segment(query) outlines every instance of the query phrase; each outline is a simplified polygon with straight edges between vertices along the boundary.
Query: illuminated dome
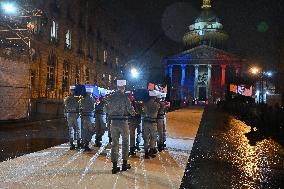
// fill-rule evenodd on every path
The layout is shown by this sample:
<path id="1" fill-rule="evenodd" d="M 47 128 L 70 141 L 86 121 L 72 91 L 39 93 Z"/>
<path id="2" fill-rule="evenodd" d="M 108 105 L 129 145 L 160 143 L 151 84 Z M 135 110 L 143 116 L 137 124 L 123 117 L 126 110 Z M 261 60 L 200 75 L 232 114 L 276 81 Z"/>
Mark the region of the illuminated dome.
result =
<path id="1" fill-rule="evenodd" d="M 186 33 L 183 38 L 183 41 L 186 48 L 192 48 L 199 45 L 206 45 L 222 49 L 225 49 L 228 36 L 223 30 L 223 26 L 218 18 L 213 12 L 211 9 L 211 5 L 210 0 L 203 0 L 202 10 L 201 14 L 195 21 L 195 23 L 189 26 L 189 32 Z"/>

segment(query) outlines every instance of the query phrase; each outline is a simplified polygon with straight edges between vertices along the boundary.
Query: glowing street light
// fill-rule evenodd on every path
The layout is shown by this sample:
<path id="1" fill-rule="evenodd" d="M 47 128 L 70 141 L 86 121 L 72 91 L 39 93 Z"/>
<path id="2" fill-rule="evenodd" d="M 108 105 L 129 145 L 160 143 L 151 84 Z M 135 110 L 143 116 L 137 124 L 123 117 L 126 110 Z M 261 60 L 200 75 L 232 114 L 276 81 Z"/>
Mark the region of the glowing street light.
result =
<path id="1" fill-rule="evenodd" d="M 131 71 L 131 73 L 132 77 L 137 78 L 139 74 L 138 73 L 137 69 L 136 68 L 132 68 Z"/>
<path id="2" fill-rule="evenodd" d="M 255 75 L 259 73 L 260 72 L 259 68 L 255 67 L 252 67 L 250 70 L 251 73 Z"/>
<path id="3" fill-rule="evenodd" d="M 9 14 L 15 14 L 17 11 L 17 7 L 15 3 L 11 2 L 2 2 L 1 5 L 2 10 L 6 13 Z"/>

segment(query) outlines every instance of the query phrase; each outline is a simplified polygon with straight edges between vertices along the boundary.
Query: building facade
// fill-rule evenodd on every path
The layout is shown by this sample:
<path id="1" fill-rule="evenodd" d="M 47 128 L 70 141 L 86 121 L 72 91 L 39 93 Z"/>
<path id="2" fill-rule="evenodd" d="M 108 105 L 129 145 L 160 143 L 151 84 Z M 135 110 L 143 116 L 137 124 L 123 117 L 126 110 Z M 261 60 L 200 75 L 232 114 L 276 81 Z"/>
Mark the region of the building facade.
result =
<path id="1" fill-rule="evenodd" d="M 14 57 L 24 57 L 29 66 L 29 89 L 30 93 L 29 98 L 31 102 L 31 111 L 40 113 L 51 112 L 49 107 L 39 108 L 44 104 L 57 104 L 55 108 L 55 112 L 61 112 L 63 98 L 68 95 L 70 85 L 82 84 L 95 85 L 106 88 L 113 88 L 117 78 L 121 77 L 121 72 L 128 53 L 126 46 L 121 38 L 117 20 L 103 8 L 101 1 L 93 0 L 27 0 L 18 5 L 19 14 L 7 15 L 1 15 L 1 57 L 3 53 L 6 59 L 15 59 Z M 25 14 L 20 12 L 28 9 Z"/>
<path id="2" fill-rule="evenodd" d="M 215 102 L 217 100 L 224 98 L 226 90 L 226 84 L 235 79 L 234 78 L 239 76 L 243 60 L 239 57 L 230 53 L 226 52 L 226 43 L 229 36 L 223 31 L 223 27 L 220 21 L 211 10 L 211 5 L 210 0 L 203 0 L 201 15 L 197 18 L 193 24 L 189 26 L 189 30 L 185 35 L 183 39 L 185 48 L 186 50 L 180 53 L 168 57 L 163 60 L 164 74 L 166 79 L 171 87 L 169 92 L 171 100 L 191 100 Z"/>

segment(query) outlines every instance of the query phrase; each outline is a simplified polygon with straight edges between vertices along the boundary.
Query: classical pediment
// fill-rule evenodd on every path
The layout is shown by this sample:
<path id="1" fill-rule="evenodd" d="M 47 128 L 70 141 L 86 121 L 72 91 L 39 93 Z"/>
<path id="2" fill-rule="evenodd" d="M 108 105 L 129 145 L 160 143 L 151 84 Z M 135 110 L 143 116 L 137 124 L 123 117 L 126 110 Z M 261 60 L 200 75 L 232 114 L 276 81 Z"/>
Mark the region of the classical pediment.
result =
<path id="1" fill-rule="evenodd" d="M 200 45 L 200 46 L 190 49 L 173 56 L 172 56 L 167 59 L 174 60 L 184 60 L 193 61 L 212 60 L 240 61 L 240 58 L 235 55 L 234 55 L 222 50 L 207 46 L 208 45 Z"/>

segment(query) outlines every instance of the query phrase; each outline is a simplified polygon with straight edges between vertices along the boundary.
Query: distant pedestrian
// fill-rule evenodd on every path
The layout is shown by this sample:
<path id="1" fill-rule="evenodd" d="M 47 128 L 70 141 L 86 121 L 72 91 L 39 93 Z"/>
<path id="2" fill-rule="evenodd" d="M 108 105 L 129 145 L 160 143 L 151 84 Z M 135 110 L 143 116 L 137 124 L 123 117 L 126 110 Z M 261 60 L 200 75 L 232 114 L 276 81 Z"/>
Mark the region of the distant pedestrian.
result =
<path id="1" fill-rule="evenodd" d="M 129 132 L 128 119 L 129 115 L 134 115 L 135 113 L 134 109 L 128 97 L 124 94 L 126 82 L 126 80 L 117 80 L 117 91 L 109 97 L 107 105 L 104 107 L 104 111 L 107 113 L 111 120 L 111 131 L 112 143 L 111 156 L 111 160 L 113 164 L 112 173 L 115 174 L 120 171 L 120 167 L 117 166 L 118 158 L 119 146 L 119 142 L 120 134 L 122 137 L 122 156 L 123 162 L 122 167 L 122 171 L 126 171 L 126 170 L 131 168 L 130 164 L 127 163 L 129 150 Z"/>
<path id="2" fill-rule="evenodd" d="M 77 147 L 80 148 L 81 146 L 80 142 L 81 138 L 81 131 L 78 123 L 79 113 L 79 104 L 77 100 L 74 95 L 75 90 L 75 86 L 70 86 L 70 95 L 64 99 L 65 111 L 67 114 L 67 119 L 69 131 L 69 136 L 70 150 L 74 150 L 75 148 L 74 141 L 76 135 L 76 137 L 77 143 Z M 75 132 L 76 134 L 75 136 Z"/>
<path id="3" fill-rule="evenodd" d="M 157 94 L 155 91 L 149 91 L 149 94 L 150 98 L 144 105 L 144 118 L 143 133 L 144 145 L 145 155 L 145 159 L 149 159 L 151 157 L 155 157 L 155 155 L 153 155 L 157 153 L 156 147 L 155 149 L 157 138 L 157 119 L 158 111 L 160 107 L 160 104 L 156 102 L 156 98 Z"/>
<path id="4" fill-rule="evenodd" d="M 84 145 L 84 150 L 86 151 L 90 151 L 89 144 L 92 138 L 94 126 L 93 127 L 92 120 L 94 108 L 94 105 L 95 101 L 91 95 L 93 91 L 93 89 L 91 88 L 87 88 L 86 90 L 87 94 L 84 97 L 81 102 L 81 108 L 82 110 L 81 114 L 82 124 L 82 138 Z"/>

